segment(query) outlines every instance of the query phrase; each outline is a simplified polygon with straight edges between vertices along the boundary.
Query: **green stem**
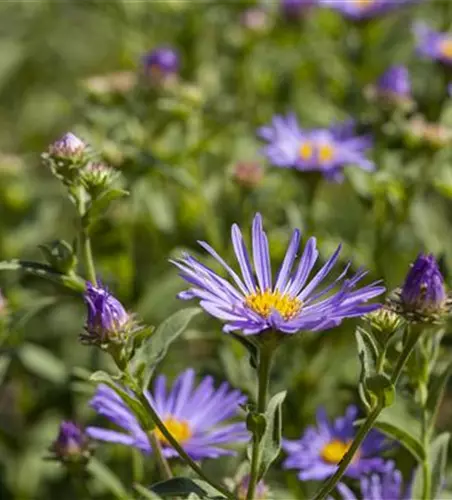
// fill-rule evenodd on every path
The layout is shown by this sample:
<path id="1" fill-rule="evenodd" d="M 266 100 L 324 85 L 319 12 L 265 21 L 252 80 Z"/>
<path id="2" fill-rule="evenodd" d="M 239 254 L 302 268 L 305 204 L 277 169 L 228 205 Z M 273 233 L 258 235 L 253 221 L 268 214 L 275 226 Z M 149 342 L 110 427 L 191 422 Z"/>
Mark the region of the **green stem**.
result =
<path id="1" fill-rule="evenodd" d="M 231 500 L 235 500 L 235 496 L 225 487 L 216 483 L 209 478 L 204 472 L 191 458 L 168 430 L 146 398 L 140 391 L 137 395 L 141 403 L 146 409 L 156 426 L 167 441 L 177 452 L 182 460 L 201 478 L 224 495 L 227 498 Z"/>
<path id="2" fill-rule="evenodd" d="M 159 469 L 162 477 L 165 480 L 173 478 L 172 472 L 166 459 L 163 454 L 160 442 L 154 432 L 150 432 L 150 440 L 153 451 L 154 450 L 157 463 Z"/>
<path id="3" fill-rule="evenodd" d="M 425 457 L 422 463 L 423 488 L 422 491 L 422 500 L 430 500 L 431 486 L 431 470 L 429 462 L 428 454 L 429 444 L 429 438 L 427 416 L 427 412 L 425 406 L 423 407 L 422 422 L 422 441 L 425 453 Z"/>
<path id="4" fill-rule="evenodd" d="M 84 222 L 84 217 L 86 213 L 85 194 L 83 187 L 81 187 L 76 195 L 77 204 L 76 205 L 78 214 L 80 218 L 80 223 L 81 227 L 80 232 L 80 243 L 82 251 L 82 255 L 87 279 L 94 285 L 96 282 L 96 275 L 90 240 L 88 232 Z"/>
<path id="5" fill-rule="evenodd" d="M 362 443 L 372 428 L 379 415 L 383 409 L 383 404 L 380 400 L 369 414 L 356 435 L 349 449 L 342 459 L 336 472 L 321 488 L 312 500 L 323 500 L 331 493 L 341 479 Z"/>
<path id="6" fill-rule="evenodd" d="M 354 455 L 372 428 L 379 415 L 384 408 L 384 403 L 381 397 L 376 403 L 359 430 L 349 449 L 342 459 L 336 472 L 321 488 L 312 500 L 324 500 L 331 492 L 342 478 L 347 468 L 353 459 Z M 419 337 L 419 332 L 414 328 L 407 333 L 405 345 L 400 355 L 391 378 L 391 382 L 394 386 L 399 378 L 405 365 L 413 350 Z"/>
<path id="7" fill-rule="evenodd" d="M 271 365 L 273 349 L 262 347 L 259 354 L 258 375 L 258 386 L 257 409 L 257 413 L 265 413 L 267 402 L 267 398 Z M 251 460 L 249 484 L 246 500 L 254 500 L 256 487 L 258 480 L 260 461 L 260 443 L 258 435 L 254 435 L 253 440 Z"/>

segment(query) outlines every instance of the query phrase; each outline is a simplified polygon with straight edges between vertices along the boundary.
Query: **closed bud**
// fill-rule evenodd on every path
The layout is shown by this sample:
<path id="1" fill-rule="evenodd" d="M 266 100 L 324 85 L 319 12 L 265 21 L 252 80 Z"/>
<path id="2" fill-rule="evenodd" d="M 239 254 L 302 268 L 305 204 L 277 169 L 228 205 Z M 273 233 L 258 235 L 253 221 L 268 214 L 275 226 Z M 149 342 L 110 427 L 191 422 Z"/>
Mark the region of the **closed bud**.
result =
<path id="1" fill-rule="evenodd" d="M 40 248 L 43 253 L 46 260 L 54 269 L 64 274 L 68 274 L 74 270 L 77 264 L 77 257 L 71 245 L 67 242 L 63 240 L 57 240 L 45 245 L 41 245 Z"/>
<path id="2" fill-rule="evenodd" d="M 66 464 L 84 464 L 90 459 L 90 443 L 86 434 L 78 425 L 71 421 L 63 421 L 60 426 L 59 432 L 57 438 L 52 444 L 49 450 L 52 458 Z"/>
<path id="3" fill-rule="evenodd" d="M 42 155 L 43 161 L 47 164 L 54 174 L 58 178 L 68 185 L 73 184 L 78 176 L 78 171 L 86 162 L 87 145 L 80 139 L 71 133 L 66 133 L 65 135 L 50 145 L 47 152 Z"/>
<path id="4" fill-rule="evenodd" d="M 136 325 L 132 316 L 127 313 L 121 302 L 117 299 L 104 287 L 99 283 L 95 286 L 88 282 L 84 297 L 87 308 L 87 317 L 85 325 L 85 332 L 81 336 L 82 342 L 95 345 L 107 350 L 111 347 L 118 346 L 122 346 L 126 344 L 130 335 L 136 331 Z"/>
<path id="5" fill-rule="evenodd" d="M 387 307 L 384 306 L 364 316 L 364 320 L 367 322 L 376 341 L 384 347 L 389 339 L 394 335 L 403 323 L 403 318 L 398 314 Z"/>
<path id="6" fill-rule="evenodd" d="M 253 188 L 259 185 L 262 181 L 264 176 L 264 172 L 262 166 L 257 162 L 250 161 L 248 162 L 239 162 L 235 164 L 233 171 L 233 177 L 236 183 L 243 187 L 248 188 Z"/>
<path id="7" fill-rule="evenodd" d="M 402 288 L 395 293 L 394 297 L 390 299 L 389 304 L 393 306 L 393 310 L 397 311 L 410 322 L 437 323 L 442 321 L 450 312 L 450 302 L 445 289 L 444 280 L 437 263 L 433 255 L 421 253 L 412 265 L 407 275 Z"/>
<path id="8" fill-rule="evenodd" d="M 159 85 L 176 79 L 180 68 L 180 63 L 179 54 L 173 49 L 169 47 L 159 47 L 146 54 L 142 59 L 143 70 L 147 80 L 153 84 Z"/>
<path id="9" fill-rule="evenodd" d="M 402 66 L 391 66 L 377 81 L 375 84 L 367 88 L 366 93 L 369 100 L 376 101 L 381 105 L 393 108 L 396 107 L 408 111 L 414 108 L 414 103 L 411 92 L 411 82 L 409 73 L 406 67 Z"/>
<path id="10" fill-rule="evenodd" d="M 101 195 L 105 190 L 109 188 L 118 176 L 118 172 L 114 168 L 99 162 L 90 162 L 81 170 L 80 175 L 81 181 L 90 196 L 94 199 Z"/>

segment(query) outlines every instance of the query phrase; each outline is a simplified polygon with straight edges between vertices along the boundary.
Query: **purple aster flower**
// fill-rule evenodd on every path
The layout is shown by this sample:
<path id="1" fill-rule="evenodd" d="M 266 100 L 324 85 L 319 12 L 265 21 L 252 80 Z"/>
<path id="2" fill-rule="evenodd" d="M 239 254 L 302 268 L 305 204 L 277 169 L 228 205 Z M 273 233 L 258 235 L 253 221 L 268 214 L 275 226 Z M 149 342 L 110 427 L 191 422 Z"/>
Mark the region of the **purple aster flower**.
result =
<path id="1" fill-rule="evenodd" d="M 177 74 L 180 68 L 180 63 L 179 54 L 173 49 L 169 47 L 159 47 L 154 49 L 148 53 L 141 59 L 146 73 L 151 79 L 159 81 L 163 79 L 164 80 Z"/>
<path id="2" fill-rule="evenodd" d="M 342 13 L 344 16 L 354 20 L 360 20 L 369 19 L 386 13 L 394 9 L 410 3 L 414 3 L 415 0 L 319 0 L 319 4 L 323 6 L 329 7 Z"/>
<path id="3" fill-rule="evenodd" d="M 89 441 L 87 436 L 83 430 L 78 425 L 71 421 L 63 421 L 60 425 L 59 433 L 56 439 L 53 443 L 50 448 L 53 457 L 64 462 L 77 462 L 86 460 L 89 456 Z"/>
<path id="4" fill-rule="evenodd" d="M 420 253 L 407 275 L 400 294 L 401 301 L 405 310 L 409 311 L 426 313 L 439 311 L 444 307 L 447 297 L 444 284 L 444 280 L 434 256 Z"/>
<path id="5" fill-rule="evenodd" d="M 396 470 L 393 461 L 387 461 L 380 471 L 380 474 L 373 474 L 362 477 L 360 482 L 361 490 L 359 498 L 343 483 L 338 484 L 338 488 L 343 500 L 381 500 L 385 499 L 396 500 L 409 500 L 411 497 L 411 485 L 405 487 L 403 483 L 403 478 L 400 471 Z"/>
<path id="6" fill-rule="evenodd" d="M 238 390 L 231 390 L 227 383 L 222 383 L 218 389 L 214 388 L 213 379 L 209 376 L 204 378 L 195 389 L 195 373 L 193 369 L 188 369 L 179 376 L 171 389 L 167 389 L 166 377 L 161 375 L 156 378 L 153 393 L 146 391 L 145 396 L 173 436 L 193 459 L 216 458 L 223 455 L 234 455 L 234 451 L 223 446 L 247 441 L 249 436 L 244 423 L 235 423 L 225 424 L 226 420 L 236 415 L 240 406 L 247 400 Z M 94 439 L 123 444 L 137 448 L 146 454 L 152 452 L 147 430 L 142 428 L 138 420 L 132 411 L 114 390 L 102 383 L 91 401 L 91 406 L 101 415 L 105 416 L 122 430 L 121 432 L 97 427 L 87 427 L 87 434 Z M 168 443 L 159 430 L 154 430 L 162 446 L 165 457 L 178 457 L 177 453 Z"/>
<path id="7" fill-rule="evenodd" d="M 452 64 L 452 33 L 446 33 L 434 31 L 424 23 L 419 22 L 414 25 L 413 29 L 417 42 L 417 52 L 421 55 L 441 62 L 447 64 Z"/>
<path id="8" fill-rule="evenodd" d="M 340 461 L 348 450 L 356 434 L 356 429 L 353 425 L 358 413 L 358 408 L 352 405 L 348 407 L 344 416 L 337 419 L 331 423 L 322 408 L 317 411 L 317 426 L 308 427 L 305 432 L 299 440 L 283 440 L 282 446 L 288 456 L 282 465 L 286 469 L 297 469 L 299 480 L 324 480 L 334 474 Z M 376 430 L 371 430 L 358 450 L 352 462 L 347 469 L 345 475 L 354 478 L 359 478 L 364 474 L 371 472 L 384 471 L 384 460 L 379 456 L 386 447 L 385 437 Z"/>
<path id="9" fill-rule="evenodd" d="M 300 244 L 300 230 L 294 230 L 284 259 L 274 282 L 272 278 L 268 240 L 263 228 L 261 214 L 255 214 L 252 230 L 252 249 L 253 265 L 246 248 L 240 228 L 235 223 L 232 227 L 232 241 L 242 278 L 230 267 L 212 247 L 205 242 L 199 242 L 200 246 L 210 254 L 228 273 L 234 285 L 188 254 L 178 261 L 172 261 L 181 271 L 181 276 L 193 287 L 179 294 L 180 299 L 199 299 L 201 307 L 210 314 L 226 323 L 223 328 L 224 332 L 241 331 L 246 335 L 253 335 L 270 329 L 284 333 L 293 334 L 303 330 L 319 331 L 336 326 L 345 318 L 360 316 L 381 307 L 377 304 L 367 304 L 367 301 L 383 293 L 385 288 L 375 283 L 356 290 L 356 286 L 367 272 L 359 271 L 349 279 L 344 279 L 349 268 L 349 264 L 336 279 L 322 290 L 318 288 L 331 272 L 339 257 L 340 246 L 320 270 L 308 281 L 309 276 L 313 269 L 318 257 L 315 238 L 309 239 L 295 269 L 294 266 Z M 343 279 L 339 290 L 332 294 L 328 293 Z"/>
<path id="10" fill-rule="evenodd" d="M 127 313 L 122 305 L 106 288 L 102 286 L 100 282 L 95 286 L 88 282 L 84 297 L 85 302 L 87 306 L 87 317 L 85 325 L 86 334 L 81 334 L 81 339 L 87 342 L 101 345 L 110 341 L 119 341 L 124 340 L 124 336 L 129 333 L 133 322 L 131 316 Z"/>
<path id="11" fill-rule="evenodd" d="M 258 135 L 268 143 L 264 148 L 263 152 L 267 158 L 273 165 L 284 168 L 295 168 L 301 171 L 320 171 L 328 180 L 341 181 L 343 177 L 343 166 L 354 164 L 367 171 L 372 171 L 376 168 L 374 164 L 364 156 L 365 151 L 371 146 L 372 142 L 371 138 L 367 136 L 358 136 L 354 134 L 354 121 L 348 121 L 328 128 L 305 130 L 300 127 L 294 114 L 292 113 L 285 116 L 274 116 L 271 125 L 261 127 L 258 131 Z"/>

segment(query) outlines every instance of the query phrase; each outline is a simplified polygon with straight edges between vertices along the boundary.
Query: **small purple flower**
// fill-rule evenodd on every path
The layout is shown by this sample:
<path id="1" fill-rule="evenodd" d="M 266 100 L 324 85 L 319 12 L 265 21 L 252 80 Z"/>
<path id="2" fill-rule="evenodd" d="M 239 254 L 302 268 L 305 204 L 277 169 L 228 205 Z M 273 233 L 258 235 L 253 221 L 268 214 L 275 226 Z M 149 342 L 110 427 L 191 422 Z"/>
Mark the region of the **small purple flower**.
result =
<path id="1" fill-rule="evenodd" d="M 146 73 L 148 75 L 153 79 L 159 81 L 175 75 L 179 72 L 180 64 L 179 54 L 173 49 L 169 47 L 158 47 L 146 54 L 142 59 L 143 66 Z"/>
<path id="2" fill-rule="evenodd" d="M 234 451 L 223 446 L 247 441 L 249 436 L 244 423 L 235 423 L 225 424 L 226 420 L 236 415 L 240 406 L 247 400 L 238 390 L 231 390 L 227 383 L 223 383 L 215 390 L 212 376 L 205 377 L 196 388 L 194 369 L 188 369 L 177 378 L 171 389 L 167 389 L 166 377 L 161 375 L 156 378 L 153 393 L 146 391 L 145 396 L 164 423 L 168 430 L 190 456 L 194 460 L 209 458 L 216 458 L 223 455 L 235 455 Z M 149 431 L 143 429 L 132 411 L 115 391 L 106 385 L 100 384 L 90 405 L 100 414 L 122 429 L 122 432 L 96 427 L 88 427 L 87 432 L 90 437 L 98 440 L 122 444 L 134 447 L 147 454 L 152 452 L 149 437 Z M 178 457 L 177 453 L 159 430 L 155 429 L 155 433 L 161 444 L 165 457 Z"/>
<path id="3" fill-rule="evenodd" d="M 78 462 L 86 460 L 89 456 L 89 441 L 87 436 L 81 428 L 72 421 L 63 421 L 60 425 L 59 432 L 57 438 L 50 447 L 53 457 L 64 462 Z"/>
<path id="4" fill-rule="evenodd" d="M 363 153 L 373 145 L 370 136 L 358 136 L 354 134 L 354 121 L 348 121 L 328 128 L 307 130 L 300 128 L 295 116 L 292 112 L 286 116 L 274 116 L 271 125 L 260 127 L 257 135 L 269 143 L 263 149 L 263 153 L 274 166 L 285 168 L 295 168 L 301 171 L 320 171 L 327 179 L 340 182 L 343 178 L 343 166 L 354 164 L 367 171 L 373 171 L 375 167 L 374 163 L 367 159 Z"/>
<path id="5" fill-rule="evenodd" d="M 390 500 L 409 500 L 411 497 L 411 485 L 405 487 L 403 483 L 403 478 L 400 471 L 396 470 L 393 462 L 388 460 L 379 472 L 381 474 L 372 474 L 361 478 L 360 482 L 361 490 L 358 498 L 345 484 L 340 483 L 337 488 L 343 500 L 381 500 L 385 499 Z"/>
<path id="6" fill-rule="evenodd" d="M 409 73 L 406 67 L 401 65 L 394 65 L 389 68 L 379 79 L 376 86 L 377 90 L 382 93 L 403 98 L 411 98 L 411 82 Z"/>
<path id="7" fill-rule="evenodd" d="M 446 64 L 452 65 L 452 33 L 446 33 L 434 31 L 423 22 L 419 22 L 414 25 L 413 29 L 417 42 L 417 51 L 419 54 L 428 58 L 436 60 Z"/>
<path id="8" fill-rule="evenodd" d="M 348 450 L 356 434 L 356 429 L 353 425 L 358 413 L 358 408 L 352 405 L 348 407 L 344 416 L 337 419 L 331 423 L 322 408 L 317 411 L 317 426 L 308 427 L 305 432 L 299 440 L 283 440 L 283 448 L 288 455 L 283 464 L 284 469 L 298 469 L 298 478 L 303 481 L 310 480 L 324 480 L 334 474 L 340 461 Z M 384 460 L 379 456 L 386 448 L 385 437 L 377 431 L 372 430 L 365 439 L 348 468 L 345 475 L 356 479 L 367 473 L 372 472 L 384 471 Z"/>
<path id="9" fill-rule="evenodd" d="M 50 145 L 49 149 L 48 154 L 54 158 L 77 158 L 83 154 L 87 145 L 83 141 L 73 134 L 69 132 L 64 135 L 59 139 Z"/>
<path id="10" fill-rule="evenodd" d="M 84 299 L 87 306 L 87 319 L 85 325 L 86 334 L 81 335 L 81 339 L 90 343 L 101 344 L 121 339 L 128 330 L 131 323 L 131 318 L 122 305 L 110 292 L 98 282 L 97 286 L 87 282 L 87 287 L 84 295 Z"/>
<path id="11" fill-rule="evenodd" d="M 368 19 L 385 14 L 390 11 L 410 3 L 413 3 L 418 0 L 319 0 L 319 5 L 329 7 L 342 13 L 346 17 L 355 20 L 363 20 Z"/>
<path id="12" fill-rule="evenodd" d="M 407 275 L 400 294 L 401 301 L 405 310 L 414 312 L 425 313 L 433 313 L 442 310 L 446 302 L 447 297 L 444 284 L 444 280 L 434 256 L 420 253 Z"/>
<path id="13" fill-rule="evenodd" d="M 280 7 L 282 13 L 284 17 L 288 20 L 297 20 L 303 17 L 307 10 L 315 4 L 317 0 L 281 0 Z"/>
<path id="14" fill-rule="evenodd" d="M 300 230 L 294 230 L 284 260 L 273 282 L 268 240 L 263 228 L 261 215 L 257 213 L 253 220 L 252 233 L 252 262 L 246 248 L 240 228 L 235 223 L 232 227 L 232 243 L 242 276 L 238 275 L 211 246 L 204 242 L 199 242 L 200 246 L 212 256 L 226 271 L 232 280 L 233 284 L 188 254 L 178 261 L 172 261 L 181 271 L 181 276 L 191 285 L 190 289 L 179 294 L 179 298 L 186 300 L 198 299 L 202 308 L 210 314 L 226 323 L 223 328 L 224 332 L 241 331 L 246 335 L 253 335 L 270 330 L 293 334 L 303 330 L 320 331 L 337 326 L 346 318 L 360 316 L 381 307 L 377 304 L 367 304 L 368 301 L 384 292 L 385 288 L 375 283 L 356 289 L 357 284 L 367 273 L 361 270 L 348 279 L 344 279 L 349 268 L 349 264 L 336 279 L 322 290 L 318 288 L 331 272 L 339 257 L 340 246 L 325 264 L 309 281 L 308 279 L 318 258 L 315 238 L 309 239 L 295 269 L 293 269 L 300 245 Z M 332 294 L 329 292 L 342 280 L 342 284 L 337 292 Z"/>

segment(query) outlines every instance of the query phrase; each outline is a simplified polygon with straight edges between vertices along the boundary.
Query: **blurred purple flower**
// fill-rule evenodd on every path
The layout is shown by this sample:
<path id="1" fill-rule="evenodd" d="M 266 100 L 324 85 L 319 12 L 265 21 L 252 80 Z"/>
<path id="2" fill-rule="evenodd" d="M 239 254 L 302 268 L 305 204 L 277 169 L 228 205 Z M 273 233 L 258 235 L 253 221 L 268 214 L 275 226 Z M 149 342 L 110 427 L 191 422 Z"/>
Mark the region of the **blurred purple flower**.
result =
<path id="1" fill-rule="evenodd" d="M 102 286 L 100 282 L 95 286 L 88 282 L 84 297 L 85 302 L 87 306 L 87 317 L 85 325 L 86 334 L 81 334 L 81 339 L 85 341 L 100 344 L 119 337 L 126 330 L 131 318 L 122 305 L 106 288 Z"/>
<path id="2" fill-rule="evenodd" d="M 281 0 L 280 7 L 282 13 L 284 17 L 288 20 L 297 20 L 301 18 L 305 14 L 308 9 L 316 4 L 318 0 Z"/>
<path id="3" fill-rule="evenodd" d="M 54 458 L 66 462 L 75 462 L 85 460 L 89 454 L 88 449 L 89 445 L 89 441 L 87 436 L 83 430 L 78 425 L 71 421 L 63 421 L 60 425 L 59 433 L 56 439 L 51 445 L 50 450 Z"/>
<path id="4" fill-rule="evenodd" d="M 205 242 L 199 242 L 200 246 L 210 254 L 226 271 L 232 279 L 234 285 L 188 254 L 178 261 L 171 261 L 182 271 L 181 276 L 193 287 L 179 294 L 180 299 L 198 299 L 205 311 L 226 323 L 223 328 L 224 332 L 241 331 L 246 335 L 253 335 L 270 330 L 293 334 L 303 330 L 319 331 L 338 326 L 345 318 L 361 316 L 378 308 L 379 304 L 367 304 L 367 301 L 383 293 L 385 289 L 375 283 L 356 290 L 357 283 L 367 274 L 361 270 L 348 279 L 344 279 L 349 268 L 348 264 L 341 274 L 321 291 L 317 289 L 331 272 L 338 259 L 341 247 L 337 250 L 308 283 L 308 278 L 313 269 L 318 257 L 315 238 L 309 238 L 295 271 L 293 269 L 300 245 L 300 230 L 294 230 L 284 259 L 273 284 L 268 240 L 263 228 L 261 214 L 255 214 L 252 227 L 252 252 L 254 267 L 247 251 L 240 228 L 235 223 L 232 227 L 232 241 L 236 257 L 242 274 L 242 278 L 228 265 L 212 247 Z M 336 293 L 328 294 L 342 280 L 342 284 Z"/>
<path id="5" fill-rule="evenodd" d="M 444 284 L 444 280 L 434 256 L 420 253 L 407 275 L 400 294 L 401 301 L 405 310 L 425 313 L 436 312 L 442 309 L 445 304 L 447 297 Z"/>
<path id="6" fill-rule="evenodd" d="M 176 75 L 179 71 L 180 67 L 180 63 L 179 54 L 173 49 L 169 47 L 157 47 L 142 57 L 142 61 L 145 72 L 148 75 L 153 79 L 165 79 L 168 77 Z"/>
<path id="7" fill-rule="evenodd" d="M 273 165 L 284 168 L 295 168 L 301 171 L 320 171 L 328 180 L 339 181 L 343 179 L 343 166 L 354 164 L 367 171 L 374 171 L 375 164 L 364 156 L 365 151 L 371 147 L 372 141 L 369 136 L 357 136 L 354 132 L 354 124 L 351 120 L 328 128 L 305 130 L 300 127 L 294 114 L 290 113 L 286 117 L 277 115 L 273 119 L 271 125 L 265 126 L 258 129 L 258 136 L 269 143 L 263 148 L 263 152 L 267 158 Z"/>
<path id="8" fill-rule="evenodd" d="M 358 414 L 358 408 L 352 405 L 348 407 L 344 416 L 336 419 L 331 424 L 323 408 L 317 411 L 317 426 L 308 427 L 299 440 L 290 440 L 284 439 L 282 446 L 288 456 L 282 465 L 284 469 L 295 469 L 299 470 L 298 477 L 301 481 L 312 480 L 323 480 L 333 475 L 336 471 L 338 464 L 348 450 L 356 434 L 356 429 L 353 424 Z M 385 467 L 384 459 L 378 456 L 387 448 L 385 438 L 379 431 L 372 430 L 367 436 L 344 474 L 353 478 L 359 478 L 365 473 L 384 471 Z"/>
<path id="9" fill-rule="evenodd" d="M 354 20 L 360 20 L 369 19 L 386 13 L 392 10 L 420 0 L 319 0 L 319 5 L 329 7 L 340 12 L 347 17 Z"/>
<path id="10" fill-rule="evenodd" d="M 249 475 L 245 475 L 240 482 L 237 487 L 236 494 L 239 500 L 246 500 L 250 477 Z M 269 493 L 269 489 L 262 479 L 261 481 L 257 482 L 254 499 L 257 500 L 267 500 Z"/>
<path id="11" fill-rule="evenodd" d="M 434 31 L 423 22 L 419 22 L 414 24 L 413 30 L 417 41 L 417 51 L 420 55 L 451 65 L 452 63 L 452 33 L 446 33 Z"/>
<path id="12" fill-rule="evenodd" d="M 409 73 L 406 67 L 401 65 L 392 66 L 378 79 L 376 87 L 379 92 L 404 98 L 409 98 L 411 95 L 411 82 Z"/>
<path id="13" fill-rule="evenodd" d="M 379 472 L 381 474 L 372 474 L 361 478 L 360 484 L 361 489 L 359 498 L 344 484 L 340 483 L 337 488 L 343 500 L 409 500 L 411 497 L 411 485 L 405 487 L 403 483 L 403 479 L 400 471 L 396 470 L 393 462 L 388 460 Z"/>
<path id="14" fill-rule="evenodd" d="M 167 429 L 182 446 L 192 459 L 197 460 L 235 454 L 233 450 L 222 447 L 247 441 L 249 436 L 244 423 L 225 424 L 226 420 L 236 415 L 240 405 L 246 402 L 246 397 L 236 390 L 231 390 L 227 383 L 222 383 L 218 389 L 214 388 L 212 377 L 208 376 L 195 388 L 195 373 L 193 369 L 188 369 L 177 378 L 171 389 L 167 390 L 166 377 L 161 375 L 156 378 L 153 393 L 146 391 L 145 397 L 163 421 Z M 116 392 L 108 386 L 101 384 L 90 404 L 100 414 L 122 429 L 122 432 L 96 427 L 88 427 L 87 432 L 90 437 L 98 440 L 123 444 L 137 448 L 146 454 L 152 452 L 147 430 L 142 428 L 138 420 L 132 411 Z M 154 431 L 162 446 L 165 457 L 177 457 L 178 455 L 158 429 Z"/>

